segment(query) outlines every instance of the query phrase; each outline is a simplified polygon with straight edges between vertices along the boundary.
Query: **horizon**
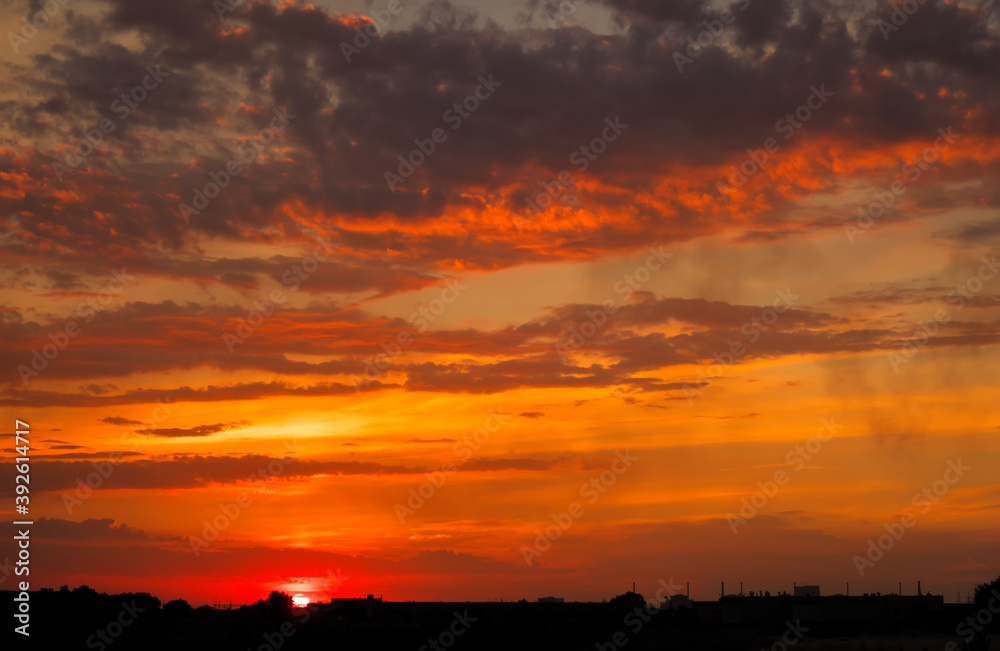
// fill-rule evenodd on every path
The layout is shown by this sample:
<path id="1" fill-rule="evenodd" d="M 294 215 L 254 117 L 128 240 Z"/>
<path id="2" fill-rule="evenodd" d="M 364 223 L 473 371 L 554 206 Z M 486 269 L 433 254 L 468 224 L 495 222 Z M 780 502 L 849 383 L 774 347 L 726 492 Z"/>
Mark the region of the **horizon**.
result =
<path id="1" fill-rule="evenodd" d="M 647 599 L 670 579 L 707 601 L 724 585 L 780 593 L 805 579 L 831 593 L 932 592 L 955 604 L 1000 573 L 1000 113 L 1000 14 L 996 0 L 586 0 L 280 0 L 58 0 L 43 6 L 23 0 L 0 7 L 7 34 L 0 57 L 0 417 L 8 443 L 0 484 L 14 536 L 0 551 L 0 590 L 83 584 L 101 592 L 145 591 L 167 601 L 251 603 L 274 590 L 318 600 L 374 593 L 398 601 L 564 600 L 599 602 L 635 587 Z"/>
<path id="2" fill-rule="evenodd" d="M 681 589 L 674 595 L 688 598 L 692 602 L 718 602 L 723 599 L 744 598 L 769 598 L 824 599 L 829 597 L 886 598 L 899 596 L 906 597 L 941 597 L 944 604 L 973 604 L 973 591 L 961 596 L 961 600 L 949 601 L 946 595 L 925 589 L 920 593 L 907 591 L 905 581 L 900 594 L 898 585 L 888 592 L 878 591 L 858 593 L 830 592 L 824 591 L 822 585 L 796 584 L 799 588 L 820 587 L 820 595 L 795 595 L 787 591 L 771 592 L 765 588 L 746 590 L 742 593 L 727 591 L 723 598 L 718 592 L 711 598 L 702 598 L 696 594 L 686 595 L 684 588 L 661 580 L 654 592 L 645 593 L 637 587 L 606 596 L 599 600 L 571 600 L 552 594 L 540 595 L 536 597 L 506 598 L 501 597 L 472 600 L 467 599 L 447 600 L 434 599 L 428 600 L 394 599 L 382 593 L 338 593 L 323 599 L 313 599 L 301 605 L 297 603 L 292 607 L 300 608 L 312 605 L 327 604 L 343 600 L 356 600 L 365 601 L 370 597 L 385 603 L 544 603 L 543 599 L 560 599 L 559 603 L 583 603 L 596 604 L 609 602 L 613 597 L 634 594 L 642 596 L 647 603 L 659 607 L 670 601 L 670 589 Z M 262 600 L 266 600 L 268 595 L 262 593 L 257 600 L 239 603 L 220 598 L 207 602 L 187 602 L 194 608 L 205 606 L 218 610 L 251 606 Z M 96 591 L 113 597 L 117 594 L 136 594 L 143 593 L 159 599 L 163 604 L 176 599 L 188 601 L 182 597 L 165 598 L 160 595 L 141 590 L 131 590 L 118 592 Z M 61 592 L 64 587 L 70 592 L 85 588 L 94 589 L 86 585 L 71 587 L 65 585 L 58 588 L 39 586 L 40 591 Z M 303 593 L 290 593 L 278 590 L 289 597 L 308 596 Z M 990 583 L 986 578 L 980 583 Z"/>

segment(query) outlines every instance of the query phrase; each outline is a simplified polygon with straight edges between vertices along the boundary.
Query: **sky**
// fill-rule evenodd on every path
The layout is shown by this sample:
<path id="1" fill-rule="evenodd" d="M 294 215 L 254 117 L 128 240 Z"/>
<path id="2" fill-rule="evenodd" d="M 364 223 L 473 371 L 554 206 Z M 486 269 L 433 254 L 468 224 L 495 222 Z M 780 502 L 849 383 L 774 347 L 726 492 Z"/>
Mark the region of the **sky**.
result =
<path id="1" fill-rule="evenodd" d="M 6 35 L 0 50 L 0 415 L 9 442 L 17 419 L 30 425 L 31 588 L 86 585 L 102 591 L 142 591 L 196 603 L 248 603 L 277 589 L 319 600 L 375 594 L 390 600 L 604 600 L 635 587 L 651 600 L 665 583 L 703 600 L 739 590 L 790 591 L 794 583 L 820 585 L 826 594 L 925 590 L 954 601 L 1000 573 L 1000 411 L 996 399 L 1000 353 L 1000 15 L 992 2 L 566 0 L 499 3 L 401 0 L 364 2 L 57 0 L 43 8 L 21 1 L 0 7 Z M 3 517 L 15 518 L 15 454 L 13 442 L 0 472 Z M 13 546 L 7 545 L 0 586 L 13 588 Z"/>

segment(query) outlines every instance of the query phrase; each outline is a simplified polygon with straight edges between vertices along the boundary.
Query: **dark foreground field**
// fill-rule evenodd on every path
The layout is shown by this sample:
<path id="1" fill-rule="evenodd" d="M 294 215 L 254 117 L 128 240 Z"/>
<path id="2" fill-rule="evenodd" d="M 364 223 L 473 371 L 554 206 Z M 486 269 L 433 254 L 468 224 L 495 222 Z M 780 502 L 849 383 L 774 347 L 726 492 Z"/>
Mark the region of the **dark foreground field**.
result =
<path id="1" fill-rule="evenodd" d="M 974 629 L 960 625 L 978 610 L 970 605 L 947 604 L 928 609 L 890 610 L 892 617 L 861 622 L 822 623 L 808 619 L 767 616 L 773 621 L 752 624 L 704 621 L 705 610 L 689 609 L 666 611 L 647 609 L 637 594 L 605 603 L 399 603 L 357 599 L 293 609 L 285 596 L 274 592 L 269 599 L 233 610 L 195 609 L 180 601 L 164 604 L 148 594 L 105 595 L 83 587 L 71 591 L 31 593 L 30 639 L 16 634 L 15 648 L 63 649 L 227 651 L 412 649 L 416 651 L 509 649 L 514 650 L 712 650 L 893 651 L 984 649 L 1000 650 L 1000 642 L 988 646 L 996 621 L 977 634 L 969 647 L 963 645 Z M 762 602 L 728 601 L 748 613 L 762 613 L 764 604 L 780 614 L 782 601 Z M 17 594 L 8 592 L 0 594 L 9 605 Z M 881 615 L 880 602 L 872 602 L 870 611 Z"/>

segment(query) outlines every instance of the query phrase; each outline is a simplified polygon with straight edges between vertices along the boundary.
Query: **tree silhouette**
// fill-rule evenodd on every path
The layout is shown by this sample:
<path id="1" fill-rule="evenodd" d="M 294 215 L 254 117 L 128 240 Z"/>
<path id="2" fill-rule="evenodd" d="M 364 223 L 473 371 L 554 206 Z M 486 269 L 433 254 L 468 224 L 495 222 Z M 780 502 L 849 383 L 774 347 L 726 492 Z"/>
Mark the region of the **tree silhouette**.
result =
<path id="1" fill-rule="evenodd" d="M 609 601 L 610 605 L 633 607 L 646 607 L 646 601 L 642 595 L 635 592 L 629 591 L 625 593 L 614 597 Z"/>
<path id="2" fill-rule="evenodd" d="M 998 578 L 988 583 L 984 583 L 977 585 L 974 592 L 973 603 L 978 608 L 987 607 L 988 603 L 995 596 L 991 593 L 995 590 L 1000 593 L 1000 576 Z"/>
<path id="3" fill-rule="evenodd" d="M 989 608 L 989 603 L 996 600 L 998 594 L 1000 594 L 1000 577 L 990 582 L 977 585 L 973 594 L 973 607 L 977 610 Z M 994 616 L 991 620 L 985 627 L 985 631 L 995 631 L 1000 630 L 1000 618 Z"/>
<path id="4" fill-rule="evenodd" d="M 292 597 L 286 593 L 277 591 L 273 591 L 268 595 L 267 602 L 273 613 L 281 619 L 287 619 L 291 617 L 293 604 Z"/>
<path id="5" fill-rule="evenodd" d="M 182 599 L 178 599 L 167 602 L 163 607 L 163 612 L 168 615 L 175 617 L 188 616 L 192 614 L 193 609 L 188 602 Z"/>

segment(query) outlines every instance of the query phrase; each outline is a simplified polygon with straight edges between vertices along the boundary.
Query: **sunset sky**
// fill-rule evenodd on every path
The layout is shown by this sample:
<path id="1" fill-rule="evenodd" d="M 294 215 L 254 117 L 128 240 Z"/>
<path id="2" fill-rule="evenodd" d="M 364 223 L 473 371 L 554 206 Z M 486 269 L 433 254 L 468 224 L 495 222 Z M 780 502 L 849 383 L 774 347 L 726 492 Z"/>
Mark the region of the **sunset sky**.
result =
<path id="1" fill-rule="evenodd" d="M 387 600 L 607 599 L 632 587 L 652 599 L 662 578 L 706 600 L 737 589 L 791 592 L 793 583 L 821 585 L 825 594 L 925 589 L 951 600 L 1000 573 L 1000 17 L 994 2 L 846 0 L 645 0 L 393 1 L 53 0 L 37 19 L 38 4 L 20 0 L 0 7 L 5 42 L 0 47 L 0 408 L 7 442 L 0 480 L 4 518 L 14 518 L 13 421 L 31 423 L 32 588 L 87 585 L 102 591 L 141 591 L 197 603 L 254 601 L 275 589 L 322 599 L 382 594 Z M 13 588 L 10 544 L 0 552 L 0 589 Z"/>

